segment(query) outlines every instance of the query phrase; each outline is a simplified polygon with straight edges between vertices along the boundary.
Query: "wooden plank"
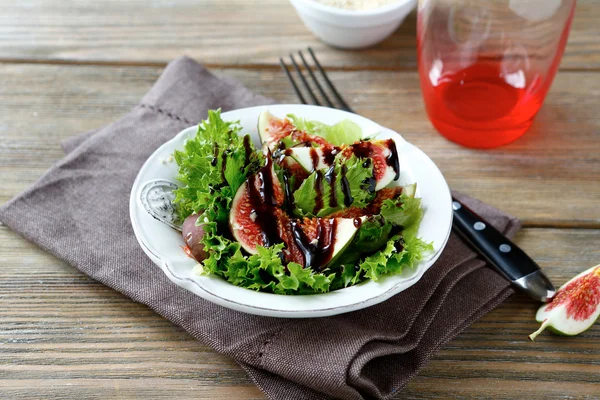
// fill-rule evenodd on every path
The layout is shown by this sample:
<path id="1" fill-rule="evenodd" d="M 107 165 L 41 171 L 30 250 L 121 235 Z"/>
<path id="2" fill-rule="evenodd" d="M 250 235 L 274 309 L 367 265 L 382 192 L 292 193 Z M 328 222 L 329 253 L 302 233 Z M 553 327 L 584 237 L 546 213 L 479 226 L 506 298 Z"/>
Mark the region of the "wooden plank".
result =
<path id="1" fill-rule="evenodd" d="M 399 132 L 426 152 L 439 166 L 452 188 L 465 192 L 519 217 L 529 226 L 600 226 L 600 169 L 598 132 L 600 128 L 600 80 L 595 72 L 562 72 L 558 77 L 532 129 L 521 139 L 510 145 L 490 151 L 470 150 L 450 143 L 433 130 L 424 111 L 416 73 L 384 71 L 333 71 L 331 77 L 359 113 Z M 150 87 L 161 71 L 159 67 L 60 66 L 0 64 L 0 178 L 4 184 L 0 187 L 0 204 L 30 186 L 54 162 L 64 156 L 58 141 L 77 133 L 99 127 L 118 118 L 132 108 Z M 283 74 L 276 70 L 254 70 L 229 69 L 215 71 L 238 79 L 254 90 L 283 102 L 297 102 Z"/>
<path id="2" fill-rule="evenodd" d="M 99 0 L 95 1 L 65 0 L 60 2 L 0 0 L 0 60 L 24 61 L 80 62 L 140 64 L 163 64 L 185 53 L 213 65 L 276 65 L 279 57 L 297 49 L 314 46 L 325 65 L 345 68 L 414 69 L 416 65 L 415 39 L 416 23 L 415 12 L 410 16 L 394 35 L 375 47 L 361 51 L 345 51 L 332 49 L 317 40 L 304 26 L 287 0 L 267 1 L 263 0 L 193 1 Z M 600 44 L 597 40 L 600 30 L 596 22 L 600 17 L 600 4 L 595 0 L 580 0 L 562 67 L 569 69 L 600 69 Z"/>
<path id="3" fill-rule="evenodd" d="M 227 357 L 216 353 L 147 308 L 96 282 L 17 236 L 6 227 L 0 225 L 0 397 L 13 399 L 30 398 L 140 398 L 190 397 L 206 399 L 255 399 L 264 397 L 253 385 L 242 369 Z M 428 398 L 564 398 L 596 395 L 600 376 L 599 324 L 577 337 L 567 338 L 544 333 L 533 344 L 526 336 L 538 327 L 533 318 L 538 305 L 519 294 L 470 327 L 446 346 L 397 398 L 421 399 Z M 516 240 L 558 284 L 600 260 L 600 230 L 529 228 L 519 233 Z"/>

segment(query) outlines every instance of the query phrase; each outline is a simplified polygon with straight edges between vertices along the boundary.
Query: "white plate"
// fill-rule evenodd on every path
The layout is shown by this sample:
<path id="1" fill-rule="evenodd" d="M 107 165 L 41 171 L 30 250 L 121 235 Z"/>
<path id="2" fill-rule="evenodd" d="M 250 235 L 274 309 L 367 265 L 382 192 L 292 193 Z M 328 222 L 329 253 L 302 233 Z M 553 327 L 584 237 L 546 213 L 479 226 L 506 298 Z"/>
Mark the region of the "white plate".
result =
<path id="1" fill-rule="evenodd" d="M 358 310 L 381 302 L 415 284 L 432 264 L 437 260 L 449 237 L 452 221 L 451 196 L 447 183 L 433 161 L 420 150 L 403 139 L 399 134 L 360 116 L 339 110 L 307 105 L 270 105 L 243 109 L 222 113 L 222 119 L 230 121 L 239 120 L 244 133 L 250 133 L 256 146 L 260 145 L 256 125 L 260 112 L 267 109 L 276 116 L 283 117 L 289 113 L 330 124 L 347 118 L 360 125 L 366 136 L 379 132 L 378 139 L 393 138 L 397 144 L 401 169 L 399 185 L 417 182 L 417 196 L 422 198 L 424 215 L 418 234 L 424 241 L 433 242 L 435 252 L 412 268 L 406 268 L 402 274 L 384 278 L 377 282 L 368 281 L 358 285 L 323 294 L 294 296 L 263 293 L 235 286 L 218 277 L 194 275 L 193 270 L 196 262 L 186 256 L 181 247 L 184 243 L 180 233 L 158 221 L 146 212 L 140 200 L 141 189 L 148 182 L 160 178 L 175 181 L 177 166 L 174 161 L 166 162 L 175 149 L 181 149 L 187 139 L 193 137 L 197 131 L 196 125 L 186 129 L 154 152 L 142 167 L 133 185 L 130 198 L 130 216 L 136 237 L 146 254 L 159 266 L 172 282 L 211 302 L 243 312 L 274 317 L 323 317 Z"/>

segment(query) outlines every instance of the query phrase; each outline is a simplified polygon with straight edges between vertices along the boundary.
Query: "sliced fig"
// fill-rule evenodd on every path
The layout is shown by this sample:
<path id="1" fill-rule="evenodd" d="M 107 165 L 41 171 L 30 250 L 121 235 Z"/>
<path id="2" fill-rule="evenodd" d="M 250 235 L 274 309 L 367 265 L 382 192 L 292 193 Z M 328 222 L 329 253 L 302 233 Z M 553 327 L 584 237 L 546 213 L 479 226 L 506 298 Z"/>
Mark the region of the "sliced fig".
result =
<path id="1" fill-rule="evenodd" d="M 386 140 L 377 140 L 359 141 L 343 149 L 342 155 L 350 159 L 353 154 L 359 158 L 371 158 L 373 165 L 373 172 L 376 183 L 375 190 L 379 190 L 390 184 L 390 183 L 399 179 L 399 162 L 396 144 L 394 140 L 390 139 Z"/>
<path id="2" fill-rule="evenodd" d="M 319 136 L 309 134 L 303 131 L 297 130 L 296 128 L 290 120 L 286 118 L 282 119 L 277 118 L 268 111 L 264 111 L 259 115 L 258 124 L 258 131 L 262 144 L 272 151 L 275 150 L 282 139 L 291 136 L 291 138 L 294 143 L 313 143 L 320 146 L 330 146 L 332 145 L 323 138 Z"/>
<path id="3" fill-rule="evenodd" d="M 202 240 L 204 233 L 203 225 L 198 223 L 199 214 L 192 214 L 185 219 L 182 226 L 182 235 L 186 246 L 185 250 L 187 254 L 194 258 L 196 261 L 201 262 L 207 257 Z"/>
<path id="4" fill-rule="evenodd" d="M 271 150 L 274 150 L 280 140 L 290 135 L 295 129 L 294 125 L 287 119 L 280 119 L 271 114 L 269 111 L 264 111 L 260 113 L 258 120 L 258 132 L 262 143 Z"/>
<path id="5" fill-rule="evenodd" d="M 416 190 L 416 184 L 408 184 L 410 185 L 382 189 L 376 192 L 376 196 L 365 208 L 354 207 L 350 207 L 335 213 L 329 216 L 331 218 L 354 218 L 359 217 L 379 214 L 384 200 L 397 198 L 399 195 L 404 194 L 410 197 L 414 197 Z"/>
<path id="6" fill-rule="evenodd" d="M 266 164 L 240 186 L 233 199 L 229 217 L 230 229 L 234 237 L 249 254 L 257 254 L 256 246 L 260 245 L 266 247 L 274 244 L 280 240 L 277 231 L 277 224 L 274 217 L 284 203 L 285 198 L 284 190 L 275 173 L 270 155 Z"/>
<path id="7" fill-rule="evenodd" d="M 380 190 L 399 178 L 399 164 L 396 145 L 392 139 L 387 140 L 371 141 L 360 141 L 348 146 L 342 147 L 325 146 L 317 148 L 311 147 L 303 147 L 286 149 L 285 154 L 303 167 L 307 172 L 326 168 L 331 165 L 336 155 L 341 151 L 342 157 L 349 158 L 354 155 L 362 159 L 370 159 L 373 164 L 373 171 L 375 182 L 375 186 L 374 190 Z"/>
<path id="8" fill-rule="evenodd" d="M 546 328 L 560 335 L 573 336 L 583 332 L 591 327 L 600 315 L 600 264 L 577 275 L 559 288 L 551 302 L 540 307 L 536 315 L 537 322 L 541 323 L 540 329 L 528 336 L 532 341 Z"/>
<path id="9" fill-rule="evenodd" d="M 318 148 L 312 147 L 296 147 L 290 148 L 285 150 L 286 160 L 293 160 L 305 170 L 310 173 L 316 170 L 327 168 L 332 165 L 335 157 L 341 150 L 339 147 L 327 146 Z"/>
<path id="10" fill-rule="evenodd" d="M 286 245 L 284 255 L 287 262 L 295 262 L 306 268 L 310 267 L 317 271 L 321 271 L 336 260 L 349 245 L 362 223 L 363 217 L 357 218 L 306 218 L 302 220 L 289 220 L 282 224 L 282 228 L 285 233 L 282 237 Z"/>

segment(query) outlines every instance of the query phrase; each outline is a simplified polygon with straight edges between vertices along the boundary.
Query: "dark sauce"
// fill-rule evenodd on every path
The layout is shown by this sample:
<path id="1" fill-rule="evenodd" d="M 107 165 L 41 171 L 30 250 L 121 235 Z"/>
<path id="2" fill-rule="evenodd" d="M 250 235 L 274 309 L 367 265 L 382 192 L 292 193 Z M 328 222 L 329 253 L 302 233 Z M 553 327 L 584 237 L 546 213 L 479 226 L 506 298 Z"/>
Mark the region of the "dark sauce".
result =
<path id="1" fill-rule="evenodd" d="M 284 191 L 285 195 L 288 214 L 292 213 L 295 207 L 293 193 L 294 189 L 291 187 L 291 183 L 290 181 L 291 179 L 290 172 L 284 169 L 283 176 Z"/>
<path id="2" fill-rule="evenodd" d="M 371 193 L 375 192 L 376 183 L 377 183 L 373 175 L 370 177 L 365 179 L 364 183 L 366 184 L 366 189 Z M 372 159 L 370 158 L 366 158 L 362 164 L 363 168 L 369 168 L 372 164 Z"/>
<path id="3" fill-rule="evenodd" d="M 258 170 L 256 174 L 247 181 L 247 188 L 248 194 L 253 210 L 256 214 L 255 222 L 260 226 L 263 237 L 263 245 L 266 247 L 274 245 L 281 242 L 276 223 L 274 223 L 274 218 L 275 214 L 273 209 L 277 206 L 274 196 L 272 165 L 272 156 L 269 154 L 265 165 Z"/>
<path id="4" fill-rule="evenodd" d="M 395 177 L 394 180 L 398 180 L 400 173 L 399 158 L 396 145 L 393 139 L 389 139 L 385 142 L 387 146 L 390 151 L 390 155 L 386 158 L 386 162 L 388 166 L 392 167 L 395 173 Z"/>
<path id="5" fill-rule="evenodd" d="M 211 166 L 213 166 L 213 167 L 217 165 L 218 161 L 219 147 L 217 143 L 214 143 L 213 150 L 213 158 L 211 161 Z"/>
<path id="6" fill-rule="evenodd" d="M 337 207 L 338 203 L 337 198 L 336 181 L 337 175 L 335 172 L 335 166 L 331 166 L 326 172 L 324 177 L 327 183 L 331 187 L 329 201 L 329 207 L 333 208 Z"/>
<path id="7" fill-rule="evenodd" d="M 315 190 L 316 194 L 315 201 L 315 206 L 313 210 L 313 214 L 317 214 L 321 210 L 322 210 L 324 205 L 323 200 L 323 180 L 324 176 L 321 170 L 316 171 L 315 184 Z"/>
<path id="8" fill-rule="evenodd" d="M 375 178 L 372 176 L 370 177 L 365 179 L 364 183 L 366 184 L 367 188 L 367 189 L 370 193 L 374 193 L 375 191 L 376 186 L 377 182 Z"/>
<path id="9" fill-rule="evenodd" d="M 404 228 L 402 225 L 394 224 L 393 224 L 389 234 L 390 236 L 390 237 L 395 235 L 401 232 Z"/>
<path id="10" fill-rule="evenodd" d="M 361 141 L 352 145 L 352 150 L 353 154 L 359 158 L 368 158 L 372 157 L 372 146 L 373 148 L 372 142 L 366 141 Z"/>
<path id="11" fill-rule="evenodd" d="M 226 168 L 228 155 L 230 154 L 230 150 L 227 150 L 223 152 L 221 158 L 222 158 L 221 169 L 221 174 L 223 182 L 226 182 L 225 172 Z"/>
<path id="12" fill-rule="evenodd" d="M 323 158 L 326 165 L 330 166 L 333 164 L 335 157 L 339 152 L 340 148 L 336 146 L 332 147 L 326 147 L 322 148 Z"/>
<path id="13" fill-rule="evenodd" d="M 324 266 L 332 259 L 337 228 L 337 219 L 325 219 L 319 218 L 317 221 L 317 234 L 316 241 L 311 241 L 295 221 L 291 223 L 295 245 L 299 248 L 303 255 L 304 261 L 304 268 L 311 267 L 317 271 L 321 271 Z"/>
<path id="14" fill-rule="evenodd" d="M 342 165 L 341 170 L 341 183 L 342 191 L 344 195 L 344 204 L 347 208 L 348 207 L 352 204 L 354 200 L 351 194 L 350 185 L 348 180 L 346 176 L 347 172 L 347 167 L 344 165 Z"/>
<path id="15" fill-rule="evenodd" d="M 313 170 L 317 170 L 317 168 L 319 164 L 319 158 L 320 158 L 316 148 L 312 147 L 311 147 L 309 151 L 311 159 Z"/>
<path id="16" fill-rule="evenodd" d="M 360 228 L 362 224 L 362 219 L 357 217 L 358 218 L 354 218 L 353 223 L 356 228 Z"/>
<path id="17" fill-rule="evenodd" d="M 244 136 L 243 142 L 245 153 L 245 165 L 248 165 L 250 162 L 250 157 L 252 153 L 251 143 L 250 140 L 251 140 L 249 135 L 245 135 L 247 136 Z"/>
<path id="18" fill-rule="evenodd" d="M 292 147 L 294 148 L 303 147 L 312 147 L 312 143 L 309 141 L 304 141 L 293 145 Z"/>
<path id="19" fill-rule="evenodd" d="M 255 176 L 260 182 L 258 191 L 260 199 L 264 204 L 271 206 L 276 206 L 277 202 L 274 196 L 274 186 L 272 168 L 272 158 L 270 154 L 266 158 L 266 164 L 258 170 Z"/>
<path id="20" fill-rule="evenodd" d="M 404 241 L 402 237 L 399 238 L 399 239 L 395 241 L 394 246 L 395 250 L 398 252 L 402 252 L 404 249 Z"/>

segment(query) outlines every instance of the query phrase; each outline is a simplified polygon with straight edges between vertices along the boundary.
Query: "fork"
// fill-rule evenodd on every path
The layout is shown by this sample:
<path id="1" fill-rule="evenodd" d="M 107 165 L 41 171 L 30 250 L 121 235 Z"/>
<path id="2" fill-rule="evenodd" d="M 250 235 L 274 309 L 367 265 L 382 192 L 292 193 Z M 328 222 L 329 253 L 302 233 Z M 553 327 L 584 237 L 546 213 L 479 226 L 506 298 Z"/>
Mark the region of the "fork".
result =
<path id="1" fill-rule="evenodd" d="M 305 57 L 301 50 L 297 52 L 314 85 L 320 94 L 327 106 L 331 108 L 337 108 L 353 113 L 355 113 L 343 98 L 333 84 L 317 59 L 312 49 L 308 46 L 308 52 L 312 58 L 313 62 L 321 77 L 339 104 L 337 107 L 327 94 L 311 68 L 307 62 Z M 315 105 L 321 106 L 323 105 L 316 95 L 314 90 L 311 87 L 295 59 L 293 54 L 289 55 L 293 67 L 309 95 Z M 283 58 L 280 58 L 280 65 L 294 89 L 298 97 L 302 104 L 309 104 L 302 93 L 284 61 Z"/>
<path id="2" fill-rule="evenodd" d="M 554 296 L 555 292 L 554 286 L 534 261 L 522 250 L 502 234 L 465 205 L 453 198 L 452 206 L 454 215 L 453 226 L 454 230 L 472 244 L 474 248 L 486 258 L 519 289 L 538 301 L 547 302 Z M 312 69 L 308 64 L 301 50 L 297 52 L 305 69 L 312 80 L 313 85 L 317 90 L 328 107 L 337 108 L 354 113 L 335 87 L 320 64 L 310 46 L 308 51 L 321 77 L 337 100 L 339 107 L 334 104 L 326 93 Z M 319 106 L 323 105 L 315 93 L 292 54 L 289 54 L 290 60 L 295 71 L 314 104 Z M 280 57 L 280 64 L 302 104 L 309 104 L 306 100 L 284 60 Z"/>

